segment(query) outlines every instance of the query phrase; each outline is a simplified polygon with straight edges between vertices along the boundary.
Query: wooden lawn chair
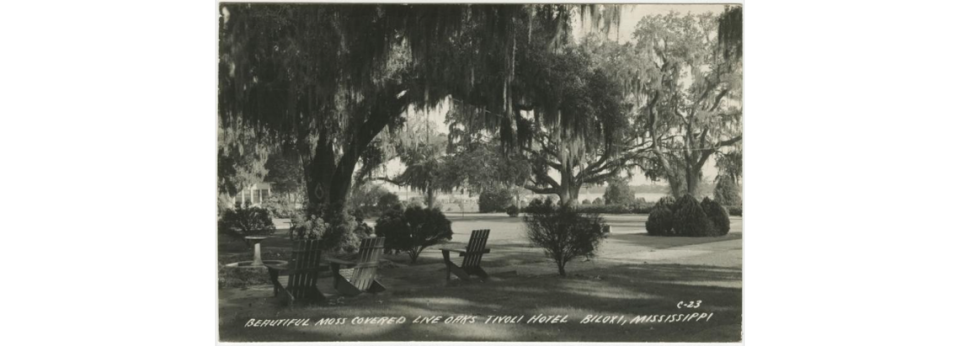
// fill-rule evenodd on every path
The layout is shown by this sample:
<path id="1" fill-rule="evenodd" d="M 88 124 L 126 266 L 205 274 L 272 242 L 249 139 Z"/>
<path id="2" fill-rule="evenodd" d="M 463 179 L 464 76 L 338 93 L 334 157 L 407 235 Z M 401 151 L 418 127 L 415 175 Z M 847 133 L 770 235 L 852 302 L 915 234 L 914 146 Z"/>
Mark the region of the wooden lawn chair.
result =
<path id="1" fill-rule="evenodd" d="M 348 296 L 356 296 L 363 292 L 378 293 L 387 289 L 376 279 L 380 256 L 384 252 L 385 237 L 378 237 L 376 238 L 367 238 L 362 240 L 359 251 L 359 258 L 355 261 L 348 261 L 332 258 L 328 258 L 334 278 L 334 288 L 338 290 L 341 294 Z M 341 266 L 349 266 L 352 268 L 341 269 Z"/>
<path id="2" fill-rule="evenodd" d="M 272 282 L 274 286 L 274 297 L 279 296 L 285 305 L 293 303 L 316 303 L 325 301 L 326 299 L 316 286 L 320 272 L 326 269 L 325 266 L 321 266 L 321 244 L 319 239 L 309 239 L 295 242 L 295 247 L 291 257 L 291 261 L 284 265 L 266 265 Z M 285 272 L 289 275 L 286 287 L 280 283 L 279 278 L 280 274 Z"/>
<path id="3" fill-rule="evenodd" d="M 441 248 L 447 269 L 447 280 L 450 281 L 450 274 L 453 273 L 462 280 L 469 281 L 471 275 L 479 276 L 482 280 L 486 280 L 489 276 L 480 266 L 483 254 L 491 252 L 486 246 L 490 230 L 486 229 L 484 230 L 474 230 L 465 249 Z M 459 253 L 459 256 L 464 258 L 461 266 L 457 266 L 450 260 L 450 251 Z"/>

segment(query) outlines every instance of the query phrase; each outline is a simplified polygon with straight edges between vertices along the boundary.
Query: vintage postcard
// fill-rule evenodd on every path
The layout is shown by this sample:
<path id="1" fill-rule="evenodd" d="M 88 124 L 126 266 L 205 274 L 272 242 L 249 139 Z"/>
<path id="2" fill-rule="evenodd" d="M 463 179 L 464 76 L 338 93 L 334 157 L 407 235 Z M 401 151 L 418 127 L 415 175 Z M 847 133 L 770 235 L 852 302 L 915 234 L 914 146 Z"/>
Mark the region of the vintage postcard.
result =
<path id="1" fill-rule="evenodd" d="M 217 229 L 219 339 L 223 342 L 442 341 L 495 341 L 738 342 L 742 340 L 743 5 L 734 3 L 584 4 L 368 4 L 223 2 L 218 4 Z"/>

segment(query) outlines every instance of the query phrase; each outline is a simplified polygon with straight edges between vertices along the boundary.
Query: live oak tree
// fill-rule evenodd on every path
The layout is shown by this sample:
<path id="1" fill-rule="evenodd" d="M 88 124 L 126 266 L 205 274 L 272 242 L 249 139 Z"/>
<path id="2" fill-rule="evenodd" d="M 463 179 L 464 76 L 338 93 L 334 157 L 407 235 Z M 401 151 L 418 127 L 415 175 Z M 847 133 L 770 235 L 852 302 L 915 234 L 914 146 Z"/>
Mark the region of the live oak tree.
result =
<path id="1" fill-rule="evenodd" d="M 389 141 L 395 146 L 395 155 L 405 166 L 404 171 L 395 177 L 380 177 L 376 179 L 389 182 L 398 186 L 410 187 L 425 193 L 425 203 L 428 209 L 434 207 L 437 192 L 450 192 L 459 184 L 461 168 L 454 163 L 452 156 L 446 153 L 447 145 L 447 137 L 438 132 L 435 125 L 424 117 L 409 117 L 401 131 L 390 137 Z"/>
<path id="2" fill-rule="evenodd" d="M 244 119 L 268 136 L 295 144 L 303 162 L 310 209 L 341 204 L 350 189 L 353 176 L 361 159 L 379 133 L 400 124 L 403 111 L 409 106 L 428 107 L 452 96 L 481 113 L 512 114 L 512 83 L 515 73 L 516 46 L 532 28 L 533 18 L 557 37 L 569 29 L 570 7 L 549 5 L 369 5 L 222 4 L 221 8 L 219 113 L 222 119 Z M 481 117 L 476 121 L 485 129 L 498 132 L 502 142 L 509 146 L 516 142 L 516 119 L 512 117 Z"/>
<path id="3" fill-rule="evenodd" d="M 227 200 L 232 196 L 236 196 L 242 190 L 262 181 L 269 172 L 266 166 L 270 150 L 269 146 L 258 142 L 256 134 L 241 123 L 223 124 L 218 130 L 218 193 Z M 221 205 L 222 209 L 230 206 Z"/>
<path id="4" fill-rule="evenodd" d="M 641 63 L 635 75 L 636 96 L 643 106 L 642 112 L 646 118 L 646 134 L 652 141 L 651 154 L 643 162 L 644 174 L 654 179 L 665 178 L 670 184 L 673 196 L 679 197 L 686 194 L 699 195 L 702 168 L 712 156 L 736 146 L 742 139 L 741 115 L 742 67 L 739 52 L 738 30 L 726 28 L 722 35 L 718 34 L 721 22 L 730 27 L 730 18 L 740 11 L 729 9 L 720 17 L 710 14 L 681 16 L 675 13 L 642 18 L 637 25 L 634 35 L 636 42 L 633 53 Z M 720 44 L 722 38 L 726 44 Z"/>
<path id="5" fill-rule="evenodd" d="M 543 48 L 525 50 L 522 78 L 526 92 L 521 99 L 526 102 L 516 108 L 529 111 L 530 119 L 521 133 L 529 134 L 531 144 L 523 149 L 533 168 L 533 173 L 526 187 L 533 192 L 557 194 L 562 205 L 578 204 L 579 189 L 585 184 L 598 184 L 617 177 L 624 171 L 636 166 L 644 153 L 650 146 L 641 135 L 637 122 L 643 120 L 636 117 L 633 105 L 629 103 L 624 85 L 611 67 L 611 61 L 618 60 L 618 44 L 593 37 L 589 37 L 578 44 L 573 43 L 552 52 Z"/>
<path id="6" fill-rule="evenodd" d="M 567 5 L 452 5 L 220 4 L 218 113 L 223 122 L 240 121 L 256 130 L 259 140 L 294 145 L 303 167 L 309 213 L 342 218 L 346 198 L 357 177 L 369 176 L 370 166 L 383 164 L 378 148 L 386 144 L 376 139 L 385 130 L 401 126 L 404 112 L 411 106 L 423 110 L 451 97 L 472 113 L 471 130 L 495 132 L 501 145 L 511 151 L 521 145 L 520 117 L 514 106 L 523 102 L 516 80 L 519 48 L 532 39 L 534 30 L 558 47 L 569 35 L 576 7 Z M 592 16 L 608 17 L 613 11 L 590 12 Z M 574 122 L 561 122 L 560 128 L 578 125 Z M 341 235 L 351 230 L 337 229 Z M 333 224 L 348 224 L 334 220 Z"/>

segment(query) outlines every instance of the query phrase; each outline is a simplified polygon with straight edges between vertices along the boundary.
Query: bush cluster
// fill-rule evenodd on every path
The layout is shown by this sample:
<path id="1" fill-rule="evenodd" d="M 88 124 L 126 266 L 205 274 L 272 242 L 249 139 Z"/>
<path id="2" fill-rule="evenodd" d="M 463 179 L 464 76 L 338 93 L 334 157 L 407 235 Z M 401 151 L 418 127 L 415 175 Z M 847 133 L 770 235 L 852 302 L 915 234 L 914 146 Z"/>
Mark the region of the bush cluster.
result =
<path id="1" fill-rule="evenodd" d="M 407 252 L 411 259 L 411 263 L 415 263 L 420 253 L 426 248 L 450 240 L 453 234 L 450 222 L 439 209 L 433 208 L 412 207 L 404 209 L 398 205 L 381 214 L 377 221 L 374 231 L 377 236 L 386 237 L 385 244 L 385 249 L 389 251 L 397 250 Z"/>
<path id="2" fill-rule="evenodd" d="M 484 190 L 480 195 L 478 201 L 479 213 L 505 212 L 507 207 L 513 204 L 512 203 L 513 197 L 509 190 L 504 188 L 500 188 L 496 189 L 492 189 Z"/>
<path id="3" fill-rule="evenodd" d="M 250 207 L 246 208 L 227 209 L 223 211 L 218 222 L 218 227 L 219 233 L 228 235 L 233 237 L 242 238 L 246 236 L 273 234 L 276 230 L 271 218 L 270 213 L 267 209 L 256 207 Z"/>
<path id="4" fill-rule="evenodd" d="M 291 218 L 295 215 L 301 212 L 299 204 L 291 201 L 288 199 L 278 195 L 276 195 L 269 198 L 260 205 L 265 209 L 267 209 L 274 218 Z"/>
<path id="5" fill-rule="evenodd" d="M 510 206 L 506 208 L 506 213 L 511 217 L 516 217 L 519 215 L 519 211 L 520 211 L 518 207 L 514 205 L 510 205 Z"/>
<path id="6" fill-rule="evenodd" d="M 694 197 L 687 195 L 678 200 L 668 196 L 660 199 L 654 207 L 649 216 L 645 226 L 649 235 L 658 236 L 686 236 L 691 237 L 722 236 L 728 234 L 730 227 L 729 217 L 725 208 L 718 203 L 707 198 L 698 203 Z"/>

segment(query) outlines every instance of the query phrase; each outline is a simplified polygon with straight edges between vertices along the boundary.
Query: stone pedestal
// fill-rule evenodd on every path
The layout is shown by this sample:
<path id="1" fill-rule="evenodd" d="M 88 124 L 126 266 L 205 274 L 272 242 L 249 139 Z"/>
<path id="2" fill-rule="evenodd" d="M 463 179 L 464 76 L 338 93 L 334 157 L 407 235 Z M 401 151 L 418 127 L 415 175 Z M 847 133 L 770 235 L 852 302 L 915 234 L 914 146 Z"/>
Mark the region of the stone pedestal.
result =
<path id="1" fill-rule="evenodd" d="M 248 236 L 244 239 L 249 243 L 254 243 L 254 257 L 252 262 L 249 266 L 260 266 L 260 267 L 264 266 L 263 262 L 261 259 L 260 242 L 267 238 L 263 236 Z"/>

